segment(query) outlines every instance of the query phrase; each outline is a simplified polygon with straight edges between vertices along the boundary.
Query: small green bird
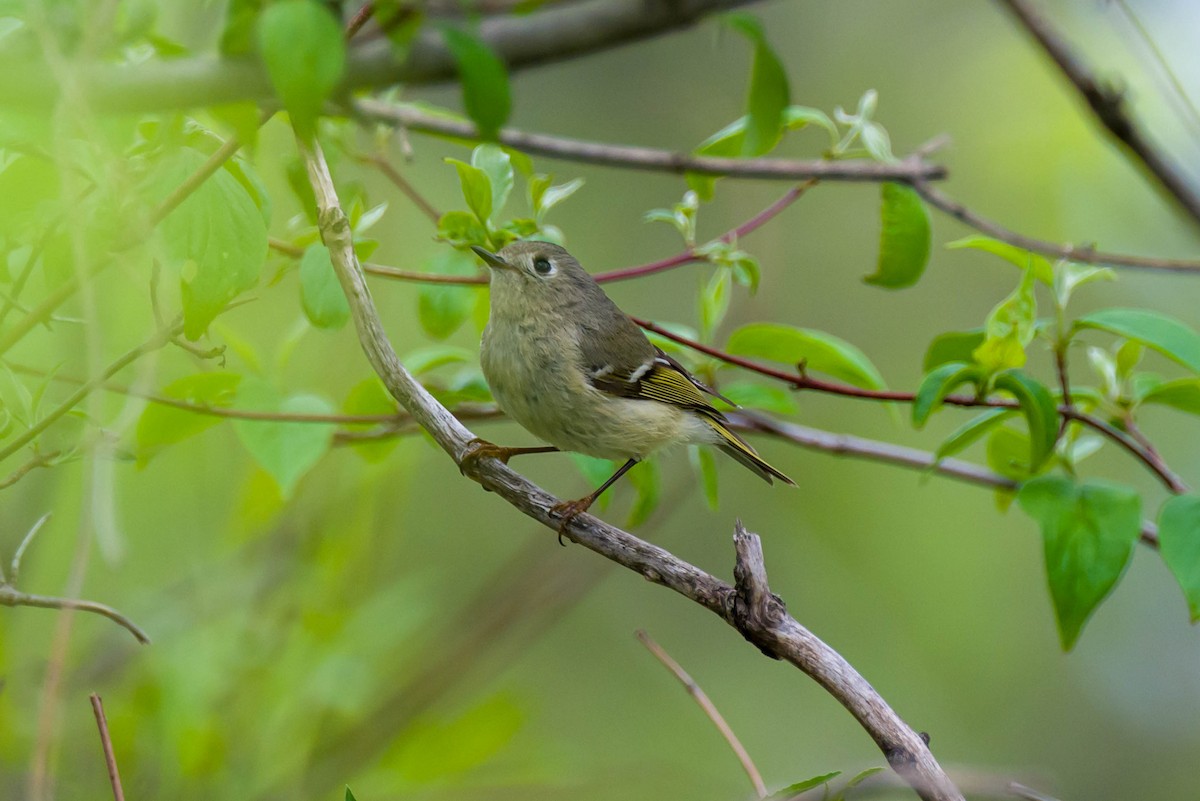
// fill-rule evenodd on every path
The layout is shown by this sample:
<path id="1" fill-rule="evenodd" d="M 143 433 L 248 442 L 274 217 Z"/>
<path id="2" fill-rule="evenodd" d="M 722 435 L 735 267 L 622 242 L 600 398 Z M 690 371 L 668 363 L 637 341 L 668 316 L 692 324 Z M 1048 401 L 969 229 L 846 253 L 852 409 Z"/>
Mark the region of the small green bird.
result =
<path id="1" fill-rule="evenodd" d="M 470 457 L 492 456 L 505 461 L 517 454 L 570 450 L 601 458 L 627 460 L 615 474 L 588 496 L 558 505 L 553 511 L 562 519 L 560 530 L 637 462 L 672 444 L 714 444 L 769 483 L 776 477 L 789 485 L 795 482 L 762 459 L 753 448 L 731 430 L 727 419 L 704 396 L 719 396 L 653 344 L 564 248 L 544 242 L 516 241 L 496 253 L 472 247 L 490 268 L 490 318 L 482 337 L 481 366 L 495 398 L 506 414 L 553 447 L 503 448 L 479 440 Z"/>

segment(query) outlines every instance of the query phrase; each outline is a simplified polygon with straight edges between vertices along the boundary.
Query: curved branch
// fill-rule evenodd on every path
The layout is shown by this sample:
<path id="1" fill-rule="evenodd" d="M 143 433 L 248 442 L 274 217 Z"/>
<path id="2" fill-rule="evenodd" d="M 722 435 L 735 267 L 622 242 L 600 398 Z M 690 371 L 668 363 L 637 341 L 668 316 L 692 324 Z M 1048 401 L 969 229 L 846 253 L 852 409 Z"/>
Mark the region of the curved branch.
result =
<path id="1" fill-rule="evenodd" d="M 481 39 L 513 70 L 569 59 L 692 26 L 710 14 L 746 4 L 750 0 L 585 0 L 528 14 L 495 17 L 484 20 L 477 29 Z M 130 66 L 91 62 L 77 65 L 78 90 L 95 111 L 122 112 L 163 111 L 247 101 L 266 101 L 274 96 L 263 65 L 253 59 L 220 59 L 193 57 Z M 385 37 L 356 47 L 349 53 L 340 92 L 405 83 L 409 85 L 433 84 L 456 79 L 457 67 L 439 32 L 426 30 L 411 44 L 403 61 L 397 61 L 393 45 Z M 11 108 L 44 109 L 55 107 L 61 97 L 61 87 L 40 64 L 5 63 L 0 71 L 0 104 Z"/>
<path id="2" fill-rule="evenodd" d="M 640 170 L 681 174 L 686 172 L 733 177 L 784 180 L 811 179 L 868 182 L 891 181 L 910 183 L 922 180 L 938 180 L 946 177 L 946 168 L 912 156 L 895 163 L 884 163 L 871 161 L 797 160 L 770 158 L 739 159 L 696 156 L 674 151 L 573 139 L 504 128 L 498 133 L 497 142 L 525 153 L 578 162 Z M 387 123 L 415 131 L 471 139 L 479 138 L 474 124 L 428 114 L 411 106 L 363 98 L 354 101 L 353 109 L 357 116 L 370 121 Z"/>
<path id="3" fill-rule="evenodd" d="M 12 607 L 22 606 L 63 610 L 76 610 L 102 615 L 128 630 L 141 644 L 150 644 L 150 638 L 141 628 L 125 615 L 104 604 L 91 601 L 30 594 L 19 591 L 7 584 L 0 583 L 0 605 Z"/>
<path id="4" fill-rule="evenodd" d="M 581 514 L 571 520 L 564 533 L 571 539 L 654 582 L 670 588 L 712 611 L 773 656 L 789 661 L 831 693 L 875 740 L 894 769 L 927 801 L 962 801 L 962 796 L 933 757 L 925 740 L 908 726 L 842 657 L 778 607 L 769 615 L 747 616 L 739 606 L 737 589 L 662 549 L 589 515 Z M 474 435 L 422 387 L 402 365 L 385 334 L 353 249 L 351 226 L 339 205 L 333 182 L 318 144 L 298 140 L 318 205 L 320 228 L 336 272 L 348 300 L 360 342 L 371 365 L 392 395 L 406 408 L 439 445 L 461 465 Z M 558 500 L 493 458 L 473 460 L 463 467 L 470 477 L 546 527 L 557 530 L 560 522 L 550 511 Z"/>
<path id="5" fill-rule="evenodd" d="M 1072 49 L 1048 20 L 1025 0 L 1000 0 L 1002 4 L 1037 42 L 1086 102 L 1094 117 L 1126 151 L 1157 183 L 1195 223 L 1200 224 L 1200 196 L 1187 178 L 1145 134 L 1125 107 L 1125 94 L 1098 78 L 1093 69 Z"/>

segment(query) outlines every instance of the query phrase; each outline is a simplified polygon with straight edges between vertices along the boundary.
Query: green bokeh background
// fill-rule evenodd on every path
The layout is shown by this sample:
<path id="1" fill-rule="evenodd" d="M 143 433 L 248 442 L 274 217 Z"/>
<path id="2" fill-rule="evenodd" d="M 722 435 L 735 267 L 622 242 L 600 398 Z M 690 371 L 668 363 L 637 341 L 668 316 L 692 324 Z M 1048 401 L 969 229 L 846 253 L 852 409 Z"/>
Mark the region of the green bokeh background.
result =
<path id="1" fill-rule="evenodd" d="M 421 436 L 407 437 L 384 462 L 369 465 L 348 448 L 332 450 L 283 503 L 226 423 L 160 454 L 145 469 L 106 457 L 29 474 L 0 503 L 0 554 L 10 554 L 31 523 L 48 510 L 55 514 L 25 559 L 21 588 L 53 595 L 65 584 L 80 530 L 121 545 L 119 554 L 93 548 L 83 594 L 123 609 L 155 637 L 147 648 L 99 617 L 73 620 L 52 754 L 59 799 L 102 797 L 108 791 L 86 693 L 103 694 L 129 798 L 337 799 L 348 782 L 359 799 L 749 799 L 747 780 L 710 723 L 632 635 L 644 628 L 708 690 L 773 787 L 825 772 L 884 764 L 874 744 L 839 705 L 793 667 L 767 660 L 711 614 L 577 547 L 559 548 L 551 535 L 469 481 Z M 721 577 L 731 575 L 734 517 L 762 535 L 773 587 L 794 615 L 854 664 L 957 774 L 1014 777 L 1066 799 L 1193 798 L 1200 729 L 1200 642 L 1178 590 L 1156 553 L 1140 547 L 1125 579 L 1069 655 L 1060 652 L 1034 524 L 1016 509 L 1001 514 L 990 492 L 887 466 L 761 441 L 766 458 L 799 480 L 799 489 L 768 486 L 721 459 L 721 509 L 708 510 L 682 452 L 664 458 L 664 504 L 639 533 Z M 1024 234 L 1138 253 L 1194 257 L 1197 235 L 1098 132 L 1073 93 L 995 3 L 848 1 L 751 5 L 790 72 L 793 102 L 832 111 L 874 88 L 897 154 L 947 133 L 948 193 Z M 888 293 L 859 280 L 875 268 L 878 190 L 872 185 L 823 184 L 742 244 L 763 262 L 763 289 L 753 298 L 738 290 L 723 335 L 743 322 L 768 319 L 828 331 L 861 346 L 896 389 L 916 386 L 925 345 L 939 332 L 975 327 L 1017 281 L 1012 268 L 985 255 L 941 248 L 967 230 L 935 213 L 933 261 L 916 289 Z M 686 149 L 741 113 L 749 58 L 743 41 L 709 20 L 692 30 L 514 76 L 514 127 L 594 140 Z M 678 201 L 682 179 L 535 159 L 537 169 L 588 183 L 550 218 L 592 272 L 672 255 L 680 245 L 667 226 L 642 224 L 642 212 Z M 294 270 L 221 319 L 214 341 L 245 340 L 278 386 L 341 400 L 369 371 L 351 330 L 303 333 L 282 364 L 279 355 L 302 319 Z M 39 726 L 40 696 L 54 645 L 57 612 L 6 608 L 0 616 L 0 796 L 23 798 Z M 146 263 L 128 263 L 68 312 L 87 322 L 28 337 L 13 358 L 85 374 L 90 351 L 106 363 L 144 335 Z M 1196 137 L 1164 99 L 1154 68 L 1113 11 L 1076 0 L 1044 6 L 1105 74 L 1127 81 L 1135 109 L 1182 164 L 1196 164 Z M 931 449 L 965 417 L 949 409 L 919 433 L 880 405 L 803 394 L 799 423 Z M 373 201 L 389 201 L 373 261 L 417 269 L 438 251 L 430 224 L 380 176 L 342 160 L 338 179 L 360 178 Z M 1153 307 L 1197 326 L 1195 278 L 1130 271 L 1082 293 L 1079 311 L 1110 305 Z M 608 287 L 627 312 L 654 320 L 695 322 L 696 267 Z M 1200 66 L 1187 38 L 1200 19 L 1188 2 L 1135 3 L 1186 87 L 1195 88 Z M 771 202 L 785 186 L 726 179 L 700 215 L 701 238 L 717 236 Z M 460 206 L 453 170 L 441 161 L 466 149 L 413 134 L 414 159 L 403 171 L 440 209 Z M 273 234 L 299 211 L 283 177 L 292 134 L 278 119 L 264 128 L 254 160 L 274 199 Z M 1196 425 L 1179 414 L 1151 410 L 1143 426 L 1181 475 L 1198 476 Z M 401 354 L 426 343 L 415 319 L 417 286 L 375 280 L 376 301 Z M 1163 496 L 1126 454 L 1104 450 L 1085 469 L 1142 488 L 1150 516 Z M 563 456 L 518 461 L 516 467 L 564 498 L 587 489 Z M 128 445 L 141 403 L 109 394 L 86 407 Z M 183 353 L 171 352 L 122 376 L 151 390 L 197 368 Z M 821 133 L 805 132 L 786 141 L 782 154 L 813 157 L 825 145 Z M 197 11 L 162 3 L 163 29 L 182 37 Z M 530 442 L 514 424 L 490 423 L 475 430 L 500 443 Z M 404 96 L 457 107 L 455 88 L 407 90 Z M 623 486 L 604 516 L 619 523 L 632 492 Z M 1034 371 L 1049 380 L 1047 354 L 1036 353 Z M 475 349 L 470 325 L 451 341 Z M 231 351 L 227 370 L 251 372 Z"/>

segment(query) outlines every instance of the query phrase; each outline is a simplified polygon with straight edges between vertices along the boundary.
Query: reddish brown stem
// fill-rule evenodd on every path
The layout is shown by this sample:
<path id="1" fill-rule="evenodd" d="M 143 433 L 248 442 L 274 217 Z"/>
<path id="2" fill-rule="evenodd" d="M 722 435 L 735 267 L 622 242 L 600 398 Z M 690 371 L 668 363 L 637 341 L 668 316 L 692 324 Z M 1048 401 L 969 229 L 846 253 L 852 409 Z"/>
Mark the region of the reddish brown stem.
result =
<path id="1" fill-rule="evenodd" d="M 868 389 L 814 379 L 801 372 L 790 373 L 768 367 L 673 333 L 649 321 L 632 318 L 639 326 L 684 346 L 730 364 L 788 384 L 798 390 L 810 390 L 824 393 L 870 400 L 910 403 L 915 401 L 915 393 Z M 1064 403 L 1058 407 L 1059 414 L 1065 419 L 1074 420 L 1099 432 L 1134 455 L 1174 493 L 1183 494 L 1189 490 L 1187 484 L 1169 468 L 1153 448 L 1147 448 L 1135 438 L 1099 418 L 1082 412 Z M 943 404 L 964 407 L 1019 408 L 1017 401 L 952 395 L 944 399 Z"/>

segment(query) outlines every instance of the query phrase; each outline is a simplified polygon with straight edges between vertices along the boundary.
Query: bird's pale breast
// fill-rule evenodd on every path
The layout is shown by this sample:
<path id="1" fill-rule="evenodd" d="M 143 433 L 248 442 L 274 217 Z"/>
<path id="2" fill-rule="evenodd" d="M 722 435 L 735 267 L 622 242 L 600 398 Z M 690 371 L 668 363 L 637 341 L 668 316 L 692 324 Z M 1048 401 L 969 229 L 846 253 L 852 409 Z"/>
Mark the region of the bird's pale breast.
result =
<path id="1" fill-rule="evenodd" d="M 500 327 L 489 326 L 483 337 L 480 363 L 500 408 L 534 435 L 561 449 L 609 459 L 642 458 L 670 444 L 689 442 L 710 442 L 714 440 L 713 429 L 691 412 L 659 402 L 615 397 L 592 387 L 579 364 L 578 346 L 571 342 L 571 352 L 561 352 L 520 322 Z"/>

